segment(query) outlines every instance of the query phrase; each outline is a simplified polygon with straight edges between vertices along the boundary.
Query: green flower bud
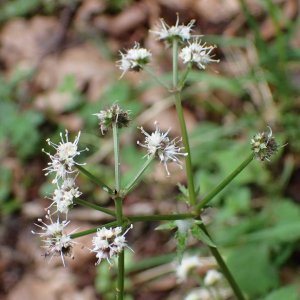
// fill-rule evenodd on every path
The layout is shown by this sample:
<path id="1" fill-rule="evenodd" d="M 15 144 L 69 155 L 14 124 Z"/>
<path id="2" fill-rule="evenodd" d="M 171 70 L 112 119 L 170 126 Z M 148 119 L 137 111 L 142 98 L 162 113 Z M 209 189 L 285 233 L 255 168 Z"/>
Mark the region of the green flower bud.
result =
<path id="1" fill-rule="evenodd" d="M 112 128 L 112 123 L 116 123 L 119 129 L 123 127 L 128 127 L 130 123 L 131 119 L 129 117 L 130 111 L 123 110 L 123 108 L 117 104 L 113 104 L 113 105 L 107 107 L 106 110 L 101 111 L 97 114 L 92 114 L 95 115 L 99 118 L 100 122 L 99 123 L 102 134 L 110 128 Z"/>
<path id="2" fill-rule="evenodd" d="M 259 161 L 264 161 L 266 158 L 266 160 L 271 161 L 269 159 L 274 153 L 278 152 L 278 149 L 284 146 L 279 146 L 277 142 L 273 136 L 272 135 L 272 131 L 270 127 L 268 127 L 270 131 L 269 133 L 267 132 L 258 133 L 253 136 L 251 140 L 252 150 L 254 151 L 255 155 L 254 157 Z"/>

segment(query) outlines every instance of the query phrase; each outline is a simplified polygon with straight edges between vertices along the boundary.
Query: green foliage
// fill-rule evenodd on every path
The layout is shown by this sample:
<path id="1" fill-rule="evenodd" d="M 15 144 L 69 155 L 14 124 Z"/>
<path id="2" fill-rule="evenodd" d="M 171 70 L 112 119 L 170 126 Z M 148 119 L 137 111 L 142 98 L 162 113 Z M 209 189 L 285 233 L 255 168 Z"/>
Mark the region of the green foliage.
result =
<path id="1" fill-rule="evenodd" d="M 278 273 L 273 265 L 272 267 L 269 246 L 263 243 L 257 243 L 255 244 L 251 244 L 244 246 L 239 246 L 230 250 L 227 255 L 227 262 L 229 267 L 241 288 L 251 297 L 256 297 L 265 293 L 272 289 L 278 287 L 279 283 Z"/>
<path id="2" fill-rule="evenodd" d="M 299 294 L 297 290 L 297 286 L 291 285 L 293 286 L 289 286 L 283 287 L 270 293 L 264 300 L 298 300 L 299 298 Z"/>

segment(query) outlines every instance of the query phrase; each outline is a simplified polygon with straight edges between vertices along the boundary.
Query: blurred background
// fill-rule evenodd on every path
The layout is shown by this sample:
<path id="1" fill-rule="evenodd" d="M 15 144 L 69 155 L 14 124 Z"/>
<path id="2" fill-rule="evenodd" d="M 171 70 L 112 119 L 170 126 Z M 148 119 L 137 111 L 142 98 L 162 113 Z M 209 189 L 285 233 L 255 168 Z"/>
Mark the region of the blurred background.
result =
<path id="1" fill-rule="evenodd" d="M 121 136 L 123 185 L 127 184 L 143 163 L 144 149 L 136 144 L 136 140 L 145 141 L 137 126 L 143 126 L 147 132 L 154 130 L 153 122 L 157 119 L 163 132 L 172 127 L 170 138 L 180 136 L 180 128 L 172 98 L 146 74 L 129 72 L 119 81 L 122 71 L 116 68 L 116 61 L 120 59 L 118 51 L 134 47 L 135 40 L 152 52 L 151 70 L 171 81 L 172 60 L 171 49 L 166 49 L 164 43 L 155 41 L 156 36 L 147 31 L 159 29 L 161 16 L 170 26 L 176 23 L 176 12 L 180 13 L 180 25 L 195 18 L 194 34 L 204 34 L 202 41 L 219 46 L 214 52 L 221 61 L 204 71 L 194 67 L 189 76 L 186 87 L 182 94 L 184 111 L 189 132 L 196 186 L 200 186 L 200 201 L 250 154 L 250 138 L 257 132 L 267 131 L 269 125 L 281 145 L 288 143 L 270 162 L 253 162 L 220 194 L 211 203 L 211 207 L 205 210 L 203 217 L 214 240 L 243 290 L 250 299 L 283 300 L 299 300 L 300 272 L 300 96 L 300 31 L 299 2 L 295 0 L 209 0 L 150 0 L 25 0 L 0 0 L 0 268 L 0 299 L 44 300 L 69 299 L 79 300 L 114 299 L 116 274 L 115 268 L 109 271 L 106 261 L 97 267 L 95 255 L 77 245 L 74 260 L 67 259 L 67 267 L 63 268 L 60 258 L 54 258 L 49 265 L 39 238 L 29 232 L 38 228 L 32 224 L 45 215 L 44 209 L 52 203 L 44 197 L 53 193 L 52 179 L 44 176 L 49 157 L 40 150 L 52 151 L 46 142 L 47 138 L 59 143 L 59 133 L 68 128 L 70 141 L 82 130 L 78 150 L 88 147 L 90 151 L 84 152 L 76 160 L 80 163 L 87 163 L 86 168 L 111 187 L 114 186 L 113 152 L 112 134 L 101 135 L 95 114 L 118 99 L 118 104 L 131 111 L 133 120 L 131 127 L 123 130 Z M 192 277 L 179 285 L 175 280 L 176 242 L 171 231 L 154 231 L 160 222 L 136 223 L 128 235 L 129 245 L 136 253 L 127 252 L 126 299 L 183 299 L 197 284 Z M 186 184 L 185 172 L 170 164 L 171 177 L 167 178 L 165 168 L 156 161 L 146 173 L 141 183 L 124 199 L 124 210 L 126 215 L 188 213 L 188 206 L 174 198 L 180 193 L 176 183 Z M 109 216 L 77 205 L 69 215 L 71 229 L 84 230 L 113 221 Z M 83 193 L 81 199 L 113 209 L 114 204 L 103 191 L 83 175 L 78 175 L 77 184 Z M 192 239 L 188 241 L 187 253 L 209 258 L 210 254 L 205 245 Z M 91 235 L 77 240 L 92 248 Z M 195 270 L 202 277 L 209 267 L 202 267 Z M 180 70 L 185 67 L 180 60 Z"/>

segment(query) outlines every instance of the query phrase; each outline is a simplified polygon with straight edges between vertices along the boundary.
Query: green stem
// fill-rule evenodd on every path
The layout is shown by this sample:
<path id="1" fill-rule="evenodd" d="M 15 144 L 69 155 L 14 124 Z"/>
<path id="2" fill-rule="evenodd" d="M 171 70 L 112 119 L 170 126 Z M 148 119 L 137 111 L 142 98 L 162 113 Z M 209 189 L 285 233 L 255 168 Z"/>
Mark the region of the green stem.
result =
<path id="1" fill-rule="evenodd" d="M 183 214 L 165 215 L 148 215 L 131 217 L 129 216 L 128 218 L 130 221 L 132 223 L 145 221 L 149 221 L 170 220 L 178 220 L 185 219 L 194 218 L 198 215 L 191 213 L 186 213 L 188 214 Z"/>
<path id="2" fill-rule="evenodd" d="M 254 155 L 255 154 L 251 153 L 232 173 L 220 184 L 207 196 L 198 204 L 196 206 L 196 212 L 200 212 L 201 209 L 219 193 L 236 177 L 239 173 L 253 161 Z"/>
<path id="3" fill-rule="evenodd" d="M 180 91 L 177 91 L 174 96 L 175 96 L 175 103 L 180 123 L 183 140 L 184 147 L 188 154 L 186 157 L 186 171 L 188 184 L 189 198 L 189 202 L 190 206 L 195 206 L 197 202 L 195 193 L 193 175 L 191 159 L 191 154 L 184 116 L 181 104 Z M 217 249 L 218 248 L 213 247 L 209 247 L 212 253 L 219 265 L 231 286 L 235 294 L 239 300 L 246 300 L 230 272 Z M 173 78 L 174 90 L 178 90 L 178 61 L 178 43 L 174 38 L 173 43 Z M 204 224 L 200 224 L 199 226 L 209 237 L 209 235 Z M 201 217 L 198 218 L 201 220 Z"/>
<path id="4" fill-rule="evenodd" d="M 104 189 L 105 191 L 111 195 L 113 194 L 113 191 L 106 185 L 98 179 L 84 168 L 82 166 L 78 165 L 76 165 L 76 167 L 77 169 L 88 177 L 98 185 Z"/>
<path id="5" fill-rule="evenodd" d="M 177 39 L 173 39 L 173 86 L 176 90 L 178 83 L 178 41 Z"/>
<path id="6" fill-rule="evenodd" d="M 125 272 L 124 263 L 124 248 L 123 250 L 118 256 L 118 274 L 117 293 L 117 299 L 119 300 L 123 300 L 124 294 L 124 276 Z M 116 198 L 115 200 L 117 216 L 117 225 L 118 227 L 122 227 L 123 221 L 122 204 L 123 200 L 122 198 Z"/>
<path id="7" fill-rule="evenodd" d="M 229 283 L 232 289 L 236 296 L 239 300 L 245 300 L 245 298 L 243 294 L 240 289 L 231 273 L 223 259 L 218 250 L 216 247 L 209 247 L 212 254 L 215 258 L 224 275 Z M 210 236 L 204 224 L 199 224 L 198 226 L 206 233 L 209 238 Z M 201 220 L 200 216 L 199 219 Z"/>
<path id="8" fill-rule="evenodd" d="M 144 164 L 139 171 L 126 187 L 125 186 L 124 193 L 126 194 L 130 191 L 136 182 L 146 169 L 154 159 L 155 158 L 154 154 L 151 154 L 150 156 Z"/>
<path id="9" fill-rule="evenodd" d="M 170 86 L 161 79 L 156 75 L 145 65 L 140 65 L 141 68 L 145 71 L 156 81 L 161 85 L 167 90 L 169 91 L 170 90 Z"/>
<path id="10" fill-rule="evenodd" d="M 186 170 L 188 186 L 189 196 L 189 203 L 191 207 L 195 206 L 197 203 L 195 192 L 193 174 L 191 157 L 191 153 L 190 149 L 188 136 L 184 117 L 180 98 L 180 93 L 176 92 L 174 96 L 175 98 L 175 103 L 180 123 L 182 136 L 183 140 L 183 144 L 185 148 L 185 152 L 189 153 L 188 154 L 185 158 L 186 164 Z"/>
<path id="11" fill-rule="evenodd" d="M 185 84 L 188 74 L 190 71 L 192 67 L 192 62 L 189 62 L 181 79 L 179 84 L 178 85 L 178 89 L 181 91 L 183 88 Z"/>
<path id="12" fill-rule="evenodd" d="M 185 157 L 186 165 L 186 171 L 188 184 L 189 198 L 189 203 L 191 207 L 196 205 L 197 201 L 196 200 L 194 185 L 192 166 L 191 159 L 191 154 L 188 137 L 185 121 L 182 108 L 180 96 L 180 90 L 174 94 L 176 108 L 180 123 L 183 140 L 183 145 L 184 143 L 185 151 L 189 154 Z M 175 39 L 173 39 L 173 83 L 175 91 L 178 87 L 178 41 Z"/>
<path id="13" fill-rule="evenodd" d="M 98 226 L 98 227 L 87 230 L 77 233 L 71 235 L 71 239 L 73 239 L 88 235 L 94 233 L 96 233 L 98 228 L 102 228 L 103 227 L 107 228 L 116 227 L 117 225 L 117 221 L 115 221 L 104 225 Z"/>
<path id="14" fill-rule="evenodd" d="M 113 128 L 113 135 L 114 149 L 115 167 L 115 180 L 116 188 L 117 192 L 119 192 L 121 188 L 120 169 L 120 164 L 119 145 L 119 137 L 117 123 L 113 122 L 112 126 Z"/>
<path id="15" fill-rule="evenodd" d="M 114 150 L 115 166 L 115 181 L 117 193 L 119 193 L 121 188 L 120 162 L 119 147 L 119 141 L 118 126 L 116 122 L 112 123 L 113 131 Z M 117 295 L 117 299 L 119 300 L 123 300 L 124 296 L 124 248 L 123 250 L 118 256 L 118 272 Z M 123 221 L 123 217 L 122 206 L 123 198 L 119 197 L 118 197 L 114 199 L 115 201 L 117 220 L 117 225 L 118 227 L 122 227 Z"/>
<path id="16" fill-rule="evenodd" d="M 93 209 L 96 210 L 103 212 L 112 216 L 116 217 L 116 212 L 112 210 L 104 208 L 100 206 L 93 204 L 87 202 L 77 198 L 74 198 L 73 201 L 74 203 L 82 205 Z"/>

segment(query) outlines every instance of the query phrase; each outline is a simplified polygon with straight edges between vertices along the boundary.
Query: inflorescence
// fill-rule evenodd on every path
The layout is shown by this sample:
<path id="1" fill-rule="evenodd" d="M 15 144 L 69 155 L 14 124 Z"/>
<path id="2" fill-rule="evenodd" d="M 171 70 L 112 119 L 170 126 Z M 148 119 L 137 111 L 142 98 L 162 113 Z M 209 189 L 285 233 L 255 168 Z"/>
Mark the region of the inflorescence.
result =
<path id="1" fill-rule="evenodd" d="M 102 110 L 98 113 L 92 115 L 96 115 L 99 119 L 100 121 L 99 123 L 102 134 L 104 135 L 105 131 L 106 131 L 110 128 L 111 128 L 113 123 L 116 123 L 118 128 L 127 127 L 129 126 L 131 120 L 129 116 L 131 112 L 125 110 L 120 106 L 116 104 L 107 107 L 106 110 Z"/>
<path id="2" fill-rule="evenodd" d="M 252 146 L 251 151 L 252 149 L 255 155 L 254 158 L 258 160 L 259 161 L 263 161 L 265 160 L 270 161 L 270 159 L 269 159 L 274 153 L 278 152 L 278 149 L 285 146 L 286 145 L 280 146 L 279 146 L 276 140 L 272 135 L 272 131 L 270 127 L 268 127 L 269 129 L 269 133 L 267 132 L 258 133 L 253 136 L 250 143 Z"/>
<path id="3" fill-rule="evenodd" d="M 178 140 L 178 137 L 174 138 L 171 142 L 167 136 L 171 128 L 165 133 L 161 133 L 157 123 L 155 120 L 156 130 L 151 135 L 146 132 L 142 127 L 140 127 L 141 131 L 145 134 L 146 138 L 145 139 L 145 144 L 141 144 L 138 140 L 137 144 L 148 149 L 148 153 L 144 157 L 151 155 L 149 154 L 153 154 L 160 159 L 160 162 L 163 162 L 167 172 L 167 175 L 170 176 L 167 163 L 174 161 L 181 169 L 182 167 L 182 163 L 178 157 L 179 156 L 187 156 L 189 153 L 183 153 L 179 152 L 185 147 L 177 147 L 177 143 L 181 142 L 181 139 Z"/>

